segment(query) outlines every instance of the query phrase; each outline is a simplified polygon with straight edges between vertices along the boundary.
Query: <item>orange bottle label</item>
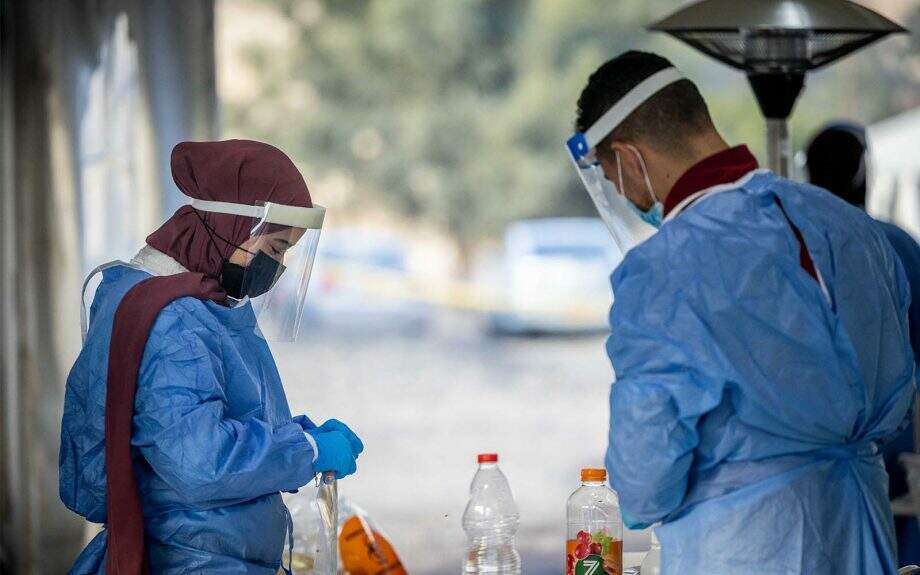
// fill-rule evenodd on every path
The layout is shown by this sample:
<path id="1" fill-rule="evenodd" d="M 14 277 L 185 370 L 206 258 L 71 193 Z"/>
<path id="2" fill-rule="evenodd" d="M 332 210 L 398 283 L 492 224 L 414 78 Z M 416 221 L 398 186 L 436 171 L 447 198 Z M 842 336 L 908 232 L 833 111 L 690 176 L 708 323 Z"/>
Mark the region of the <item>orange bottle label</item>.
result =
<path id="1" fill-rule="evenodd" d="M 343 524 L 339 538 L 339 546 L 343 570 L 350 575 L 408 575 L 391 544 L 379 533 L 370 529 L 369 525 L 359 517 L 353 516 Z"/>
<path id="2" fill-rule="evenodd" d="M 619 539 L 613 539 L 603 533 L 590 534 L 586 532 L 579 532 L 577 539 L 571 539 L 566 541 L 566 575 L 623 575 L 623 541 Z"/>

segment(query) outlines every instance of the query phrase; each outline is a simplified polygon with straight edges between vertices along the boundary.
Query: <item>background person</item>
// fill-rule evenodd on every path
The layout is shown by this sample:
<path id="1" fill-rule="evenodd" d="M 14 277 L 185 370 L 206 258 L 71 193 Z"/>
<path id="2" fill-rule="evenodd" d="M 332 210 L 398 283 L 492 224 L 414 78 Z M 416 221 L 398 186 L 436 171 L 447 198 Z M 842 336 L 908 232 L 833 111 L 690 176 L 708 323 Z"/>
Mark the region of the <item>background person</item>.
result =
<path id="1" fill-rule="evenodd" d="M 823 127 L 813 138 L 806 149 L 808 177 L 811 183 L 827 190 L 856 207 L 865 210 L 866 203 L 868 166 L 866 132 L 864 127 L 849 122 L 836 122 Z M 910 337 L 915 359 L 920 358 L 920 246 L 907 232 L 893 224 L 876 220 L 900 259 L 910 284 L 911 302 L 908 315 Z M 889 477 L 889 496 L 892 500 L 908 493 L 906 472 L 897 460 L 902 452 L 914 452 L 914 420 L 910 418 L 908 428 L 883 448 L 885 464 Z M 899 565 L 920 564 L 920 528 L 916 517 L 895 517 Z"/>
<path id="2" fill-rule="evenodd" d="M 620 121 L 614 123 L 593 150 L 606 176 L 659 232 L 632 249 L 612 277 L 615 295 L 607 350 L 618 378 L 611 391 L 610 440 L 606 462 L 628 526 L 637 527 L 658 522 L 665 573 L 776 574 L 786 573 L 835 574 L 895 573 L 896 565 L 893 522 L 879 446 L 894 436 L 910 410 L 914 396 L 913 361 L 907 326 L 908 287 L 903 269 L 880 229 L 865 214 L 818 188 L 786 180 L 759 168 L 746 146 L 729 147 L 714 128 L 706 105 L 692 81 L 678 78 L 640 97 L 633 91 L 651 77 L 672 67 L 666 59 L 650 53 L 628 52 L 602 65 L 590 78 L 578 101 L 577 129 L 584 134 L 620 101 L 638 104 Z"/>
<path id="3" fill-rule="evenodd" d="M 339 478 L 354 472 L 363 444 L 344 424 L 333 420 L 318 428 L 305 416 L 292 417 L 271 351 L 259 333 L 250 299 L 271 290 L 299 242 L 304 242 L 319 208 L 314 208 L 303 178 L 285 154 L 270 145 L 248 141 L 181 143 L 171 153 L 173 179 L 186 196 L 212 203 L 208 212 L 185 205 L 147 238 L 147 244 L 130 263 L 108 266 L 96 292 L 85 344 L 68 378 L 60 450 L 60 496 L 67 507 L 93 522 L 107 524 L 77 559 L 70 573 L 216 573 L 275 574 L 281 565 L 282 549 L 292 524 L 279 492 L 295 490 L 310 482 L 317 472 L 334 471 Z M 266 202 L 280 205 L 288 224 L 227 213 L 250 211 Z"/>

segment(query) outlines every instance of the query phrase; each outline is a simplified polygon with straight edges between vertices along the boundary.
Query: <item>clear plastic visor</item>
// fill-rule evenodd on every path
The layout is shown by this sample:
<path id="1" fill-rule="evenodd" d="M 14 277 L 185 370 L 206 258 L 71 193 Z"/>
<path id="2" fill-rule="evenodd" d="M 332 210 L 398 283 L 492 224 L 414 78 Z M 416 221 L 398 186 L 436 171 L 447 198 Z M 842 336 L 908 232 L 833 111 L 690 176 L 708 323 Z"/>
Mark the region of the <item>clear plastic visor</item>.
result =
<path id="1" fill-rule="evenodd" d="M 269 341 L 294 341 L 299 336 L 309 282 L 320 236 L 321 229 L 293 227 L 264 222 L 254 229 L 246 247 L 248 253 L 242 280 L 244 292 L 265 292 L 258 295 L 251 295 L 261 334 Z"/>
<path id="2" fill-rule="evenodd" d="M 684 78 L 675 67 L 668 67 L 654 73 L 642 81 L 621 98 L 583 133 L 578 132 L 566 141 L 567 153 L 588 193 L 621 252 L 625 255 L 627 251 L 653 234 L 656 229 L 644 223 L 638 215 L 634 213 L 627 199 L 618 192 L 615 185 L 607 179 L 601 166 L 597 160 L 595 148 L 641 105 L 660 90 Z"/>
<path id="3" fill-rule="evenodd" d="M 569 153 L 570 158 L 581 181 L 593 202 L 600 216 L 608 228 L 615 243 L 623 255 L 636 245 L 651 236 L 655 230 L 640 219 L 631 208 L 627 200 L 607 178 L 593 151 L 577 160 Z"/>

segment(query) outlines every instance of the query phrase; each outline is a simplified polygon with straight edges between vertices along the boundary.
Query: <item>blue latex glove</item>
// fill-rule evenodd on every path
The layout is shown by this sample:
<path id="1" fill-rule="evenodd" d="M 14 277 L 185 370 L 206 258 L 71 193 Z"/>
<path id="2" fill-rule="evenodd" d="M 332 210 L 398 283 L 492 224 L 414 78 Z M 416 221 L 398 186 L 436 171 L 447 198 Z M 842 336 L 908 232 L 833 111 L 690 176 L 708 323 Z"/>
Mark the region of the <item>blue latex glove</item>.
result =
<path id="1" fill-rule="evenodd" d="M 353 453 L 351 445 L 345 435 L 338 431 L 332 431 L 322 432 L 319 428 L 304 430 L 313 437 L 317 445 L 318 455 L 313 464 L 314 471 L 320 473 L 331 471 L 335 472 L 336 479 L 341 479 L 356 472 L 356 457 Z"/>
<path id="2" fill-rule="evenodd" d="M 364 448 L 363 442 L 360 439 L 346 424 L 336 419 L 330 419 L 321 425 L 318 429 L 321 432 L 337 431 L 344 435 L 350 444 L 354 457 L 357 458 L 363 452 Z"/>
<path id="3" fill-rule="evenodd" d="M 635 530 L 639 530 L 647 528 L 651 526 L 651 523 L 644 523 L 637 520 L 633 518 L 629 515 L 621 510 L 621 514 L 623 521 L 624 525 L 629 529 Z"/>

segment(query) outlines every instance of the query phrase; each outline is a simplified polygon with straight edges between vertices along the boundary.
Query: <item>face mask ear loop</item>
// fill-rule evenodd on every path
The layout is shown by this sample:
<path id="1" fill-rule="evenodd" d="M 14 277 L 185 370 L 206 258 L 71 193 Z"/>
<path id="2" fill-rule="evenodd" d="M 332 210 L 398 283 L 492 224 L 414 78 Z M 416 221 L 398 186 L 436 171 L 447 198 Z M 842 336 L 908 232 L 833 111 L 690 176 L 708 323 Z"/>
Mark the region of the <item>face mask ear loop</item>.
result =
<path id="1" fill-rule="evenodd" d="M 655 195 L 651 184 L 650 179 L 643 156 L 641 154 L 635 147 L 631 145 L 626 145 L 637 157 L 639 161 L 642 168 L 644 177 L 647 187 L 647 189 L 654 204 L 660 202 Z"/>
<path id="2" fill-rule="evenodd" d="M 193 211 L 199 219 L 209 235 L 213 245 L 220 251 L 214 238 L 215 236 L 220 239 L 226 244 L 236 249 L 239 249 L 252 256 L 257 255 L 235 244 L 224 238 L 218 234 L 207 224 L 197 209 L 193 209 Z M 223 262 L 229 261 L 229 259 L 220 254 Z"/>
<path id="3" fill-rule="evenodd" d="M 217 244 L 214 238 L 214 234 L 210 228 L 205 222 L 198 210 L 192 209 L 202 224 L 209 236 L 209 238 L 212 244 L 221 256 L 222 263 L 227 261 Z"/>
<path id="4" fill-rule="evenodd" d="M 623 180 L 622 169 L 620 158 L 618 151 L 615 151 L 615 156 L 617 164 L 618 184 L 618 190 L 617 190 L 620 195 L 625 197 L 625 189 L 623 184 Z"/>

